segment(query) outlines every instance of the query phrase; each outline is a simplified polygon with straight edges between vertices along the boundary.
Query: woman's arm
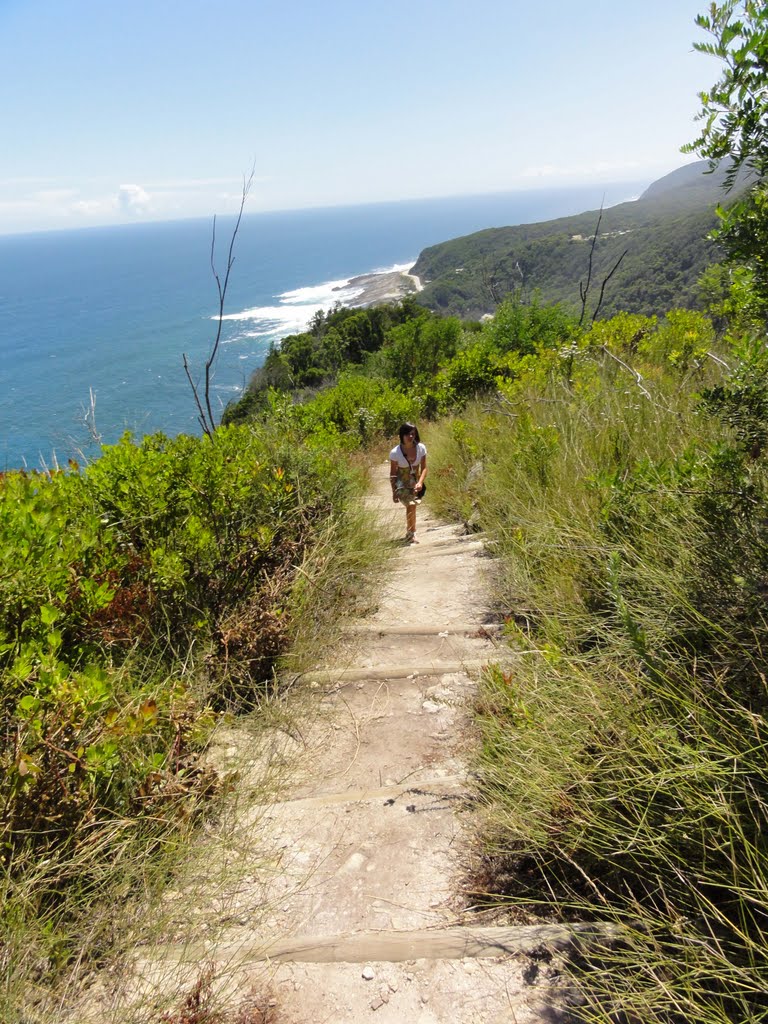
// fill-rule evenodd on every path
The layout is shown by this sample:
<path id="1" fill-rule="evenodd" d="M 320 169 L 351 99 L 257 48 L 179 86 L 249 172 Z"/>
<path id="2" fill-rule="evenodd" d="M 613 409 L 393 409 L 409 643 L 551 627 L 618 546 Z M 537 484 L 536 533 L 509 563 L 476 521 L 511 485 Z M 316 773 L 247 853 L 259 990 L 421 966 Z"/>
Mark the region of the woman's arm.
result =
<path id="1" fill-rule="evenodd" d="M 395 503 L 399 503 L 399 500 L 396 489 L 398 465 L 396 461 L 390 459 L 390 469 L 389 473 L 392 490 L 392 496 Z"/>
<path id="2" fill-rule="evenodd" d="M 420 466 L 421 471 L 414 489 L 420 491 L 427 474 L 427 458 L 425 453 L 422 459 Z"/>

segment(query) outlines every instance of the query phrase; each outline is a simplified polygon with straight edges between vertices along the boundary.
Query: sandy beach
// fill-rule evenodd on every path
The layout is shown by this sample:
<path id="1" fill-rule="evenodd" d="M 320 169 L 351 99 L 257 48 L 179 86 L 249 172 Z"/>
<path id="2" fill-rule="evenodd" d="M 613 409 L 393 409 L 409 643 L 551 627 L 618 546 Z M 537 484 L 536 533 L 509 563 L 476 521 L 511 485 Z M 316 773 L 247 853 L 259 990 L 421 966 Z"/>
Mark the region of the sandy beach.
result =
<path id="1" fill-rule="evenodd" d="M 396 270 L 379 273 L 370 273 L 354 277 L 343 287 L 336 289 L 343 304 L 355 308 L 363 308 L 380 303 L 396 301 L 406 295 L 415 293 L 423 289 L 419 278 L 409 273 Z"/>

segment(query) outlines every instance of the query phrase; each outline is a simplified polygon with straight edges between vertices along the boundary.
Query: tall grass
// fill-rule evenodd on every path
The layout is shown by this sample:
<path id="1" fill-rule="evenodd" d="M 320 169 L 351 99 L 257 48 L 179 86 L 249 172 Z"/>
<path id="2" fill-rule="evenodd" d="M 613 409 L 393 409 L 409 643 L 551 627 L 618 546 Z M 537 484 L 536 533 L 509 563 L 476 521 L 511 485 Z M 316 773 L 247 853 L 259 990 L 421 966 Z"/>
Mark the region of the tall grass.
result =
<path id="1" fill-rule="evenodd" d="M 626 925 L 626 942 L 575 963 L 587 1002 L 582 1014 L 591 1021 L 744 1022 L 768 1018 L 768 735 L 766 677 L 767 482 L 761 444 L 768 365 L 758 349 L 731 354 L 732 374 L 702 350 L 712 345 L 703 324 L 672 317 L 663 325 L 604 325 L 578 348 L 541 359 L 529 374 L 502 388 L 501 400 L 475 406 L 432 437 L 431 455 L 452 473 L 433 473 L 432 499 L 466 517 L 469 508 L 487 530 L 499 557 L 498 598 L 507 610 L 507 637 L 517 655 L 514 670 L 489 669 L 477 703 L 484 744 L 478 767 L 488 804 L 489 890 L 544 912 L 616 920 Z"/>

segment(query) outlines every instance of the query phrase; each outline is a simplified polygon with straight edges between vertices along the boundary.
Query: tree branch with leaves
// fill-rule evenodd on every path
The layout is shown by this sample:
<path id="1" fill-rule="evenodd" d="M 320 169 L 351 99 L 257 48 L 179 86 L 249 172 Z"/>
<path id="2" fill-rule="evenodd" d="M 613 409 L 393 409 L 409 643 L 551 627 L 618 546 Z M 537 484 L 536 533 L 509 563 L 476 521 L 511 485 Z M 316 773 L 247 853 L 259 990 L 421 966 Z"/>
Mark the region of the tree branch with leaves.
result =
<path id="1" fill-rule="evenodd" d="M 731 260 L 750 266 L 754 276 L 753 287 L 768 311 L 768 139 L 768 5 L 754 0 L 728 0 L 724 3 L 711 3 L 707 13 L 696 17 L 696 24 L 711 37 L 710 41 L 693 43 L 695 50 L 714 57 L 722 63 L 722 75 L 709 91 L 699 93 L 702 107 L 696 119 L 704 123 L 698 138 L 681 149 L 708 159 L 713 171 L 723 159 L 730 162 L 726 170 L 725 187 L 729 192 L 737 182 L 740 171 L 753 179 L 747 192 L 726 209 L 717 207 L 721 225 L 716 234 Z"/>

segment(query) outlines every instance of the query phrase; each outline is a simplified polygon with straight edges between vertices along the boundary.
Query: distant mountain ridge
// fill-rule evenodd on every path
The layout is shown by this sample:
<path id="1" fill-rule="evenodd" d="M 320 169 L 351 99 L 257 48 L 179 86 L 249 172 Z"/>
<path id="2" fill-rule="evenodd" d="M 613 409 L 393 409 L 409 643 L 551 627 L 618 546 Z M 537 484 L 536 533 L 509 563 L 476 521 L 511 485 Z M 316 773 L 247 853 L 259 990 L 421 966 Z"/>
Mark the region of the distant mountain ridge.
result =
<path id="1" fill-rule="evenodd" d="M 706 237 L 716 224 L 715 206 L 732 198 L 745 182 L 743 176 L 732 193 L 724 193 L 725 167 L 710 173 L 708 160 L 685 165 L 653 182 L 638 199 L 603 210 L 593 261 L 592 286 L 597 289 L 587 307 L 591 309 L 603 280 L 621 258 L 620 265 L 611 278 L 601 312 L 608 316 L 623 309 L 648 315 L 661 314 L 674 307 L 696 308 L 699 304 L 697 281 L 705 268 L 723 257 L 718 247 Z M 527 300 L 536 295 L 544 302 L 560 302 L 570 307 L 580 308 L 579 283 L 586 279 L 590 247 L 601 212 L 596 210 L 535 224 L 490 228 L 424 249 L 412 270 L 425 285 L 418 301 L 434 310 L 473 319 L 494 310 L 503 297 L 513 291 Z"/>

